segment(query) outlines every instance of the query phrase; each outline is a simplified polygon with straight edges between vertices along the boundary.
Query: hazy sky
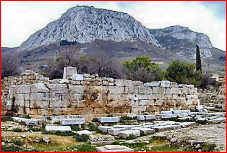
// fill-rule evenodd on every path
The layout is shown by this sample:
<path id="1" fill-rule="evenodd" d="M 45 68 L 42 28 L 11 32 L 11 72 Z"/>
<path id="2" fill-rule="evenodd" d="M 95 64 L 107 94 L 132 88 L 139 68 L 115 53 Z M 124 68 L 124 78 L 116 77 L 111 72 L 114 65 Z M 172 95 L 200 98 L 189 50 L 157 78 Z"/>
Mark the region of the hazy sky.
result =
<path id="1" fill-rule="evenodd" d="M 6 47 L 14 47 L 18 46 L 28 38 L 32 34 L 46 26 L 48 23 L 57 19 L 68 9 L 77 5 L 87 5 L 119 11 L 128 13 L 148 28 L 162 28 L 173 25 L 180 25 L 188 27 L 192 30 L 207 34 L 210 38 L 214 46 L 221 49 L 226 50 L 226 2 L 204 1 L 206 2 L 178 2 L 174 1 L 156 2 L 141 2 L 137 1 L 131 2 L 110 2 L 85 2 L 67 1 L 53 2 L 49 1 L 45 2 L 37 1 L 39 2 L 18 2 L 2 1 L 1 10 L 1 16 L 2 30 L 1 37 L 2 39 L 1 46 Z"/>

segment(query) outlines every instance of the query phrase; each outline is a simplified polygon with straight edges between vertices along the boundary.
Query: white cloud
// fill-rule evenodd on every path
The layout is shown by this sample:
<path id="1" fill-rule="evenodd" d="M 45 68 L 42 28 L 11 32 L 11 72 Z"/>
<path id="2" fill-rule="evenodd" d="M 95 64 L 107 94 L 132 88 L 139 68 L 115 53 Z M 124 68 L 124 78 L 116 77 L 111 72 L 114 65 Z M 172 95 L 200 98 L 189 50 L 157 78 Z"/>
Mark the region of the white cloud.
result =
<path id="1" fill-rule="evenodd" d="M 111 2 L 102 2 L 104 3 L 96 2 L 38 2 L 34 3 L 30 2 L 7 2 L 3 1 L 2 4 L 2 39 L 1 46 L 9 46 L 11 47 L 18 46 L 24 41 L 32 34 L 38 30 L 42 28 L 50 22 L 60 17 L 67 9 L 76 5 L 93 5 L 99 8 L 104 8 L 128 13 L 138 20 L 148 28 L 162 28 L 173 25 L 179 25 L 186 26 L 195 31 L 207 34 L 210 38 L 214 46 L 221 49 L 226 50 L 226 21 L 218 18 L 212 10 L 197 2 L 186 3 L 184 2 L 173 2 L 168 1 L 162 2 L 138 2 L 127 5 L 121 6 L 121 3 Z"/>

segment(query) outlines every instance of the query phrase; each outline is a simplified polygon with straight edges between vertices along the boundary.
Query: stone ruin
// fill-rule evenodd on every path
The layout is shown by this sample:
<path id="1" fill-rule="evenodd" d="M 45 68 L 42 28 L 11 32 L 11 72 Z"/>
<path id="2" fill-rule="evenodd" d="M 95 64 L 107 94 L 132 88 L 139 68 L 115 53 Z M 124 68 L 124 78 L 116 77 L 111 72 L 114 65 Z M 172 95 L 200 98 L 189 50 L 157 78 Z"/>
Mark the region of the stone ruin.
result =
<path id="1" fill-rule="evenodd" d="M 77 68 L 73 67 L 65 67 L 64 72 L 63 79 L 58 79 L 50 80 L 50 79 L 32 71 L 27 71 L 18 77 L 9 77 L 1 80 L 1 114 L 3 115 L 11 113 L 18 115 L 29 115 L 34 117 L 60 115 L 81 115 L 93 117 L 102 116 L 106 116 L 110 114 L 120 116 L 127 113 L 138 114 L 148 113 L 153 114 L 157 114 L 164 110 L 176 109 L 186 110 L 184 109 L 195 110 L 199 101 L 198 98 L 197 88 L 192 85 L 180 84 L 168 81 L 160 81 L 145 83 L 138 81 L 126 80 L 100 77 L 96 74 L 77 74 Z"/>

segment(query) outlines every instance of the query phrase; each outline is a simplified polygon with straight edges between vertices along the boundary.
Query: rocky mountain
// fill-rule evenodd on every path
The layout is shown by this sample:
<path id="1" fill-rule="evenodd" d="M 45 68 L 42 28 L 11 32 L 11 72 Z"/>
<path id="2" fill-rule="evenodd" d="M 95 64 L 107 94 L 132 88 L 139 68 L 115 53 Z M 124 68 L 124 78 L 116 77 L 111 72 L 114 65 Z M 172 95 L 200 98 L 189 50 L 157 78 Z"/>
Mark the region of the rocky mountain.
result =
<path id="1" fill-rule="evenodd" d="M 172 52 L 174 52 L 180 56 L 187 56 L 191 58 L 195 58 L 195 49 L 196 44 L 198 44 L 200 48 L 201 52 L 203 58 L 208 58 L 212 57 L 212 53 L 213 47 L 211 42 L 208 36 L 202 33 L 195 32 L 191 30 L 187 27 L 183 27 L 178 25 L 176 26 L 172 26 L 162 29 L 154 29 L 150 30 L 150 33 L 157 39 L 160 44 L 168 50 Z"/>
<path id="2" fill-rule="evenodd" d="M 77 6 L 70 9 L 65 13 L 57 20 L 50 23 L 45 27 L 31 36 L 19 47 L 19 50 L 30 50 L 39 47 L 44 46 L 64 40 L 71 42 L 87 43 L 92 42 L 95 40 L 112 40 L 116 42 L 123 42 L 121 41 L 133 42 L 137 39 L 141 40 L 158 47 L 162 47 L 158 42 L 149 31 L 149 30 L 131 16 L 125 13 L 108 10 L 102 9 L 86 6 Z"/>
<path id="3" fill-rule="evenodd" d="M 50 60 L 59 56 L 59 53 L 65 50 L 75 50 L 75 54 L 79 55 L 104 54 L 108 54 L 112 57 L 115 57 L 121 60 L 130 59 L 134 58 L 140 55 L 146 55 L 152 58 L 152 60 L 163 65 L 164 69 L 170 61 L 179 60 L 186 62 L 195 62 L 195 47 L 197 43 L 201 47 L 203 70 L 225 72 L 226 67 L 225 52 L 213 47 L 208 36 L 204 34 L 193 31 L 186 27 L 178 26 L 173 26 L 162 29 L 148 29 L 129 15 L 125 13 L 85 6 L 77 6 L 70 9 L 66 12 L 58 19 L 50 23 L 45 27 L 32 35 L 18 48 L 1 48 L 1 52 L 13 52 L 18 51 L 20 60 L 23 66 L 27 68 L 39 67 L 47 64 Z"/>

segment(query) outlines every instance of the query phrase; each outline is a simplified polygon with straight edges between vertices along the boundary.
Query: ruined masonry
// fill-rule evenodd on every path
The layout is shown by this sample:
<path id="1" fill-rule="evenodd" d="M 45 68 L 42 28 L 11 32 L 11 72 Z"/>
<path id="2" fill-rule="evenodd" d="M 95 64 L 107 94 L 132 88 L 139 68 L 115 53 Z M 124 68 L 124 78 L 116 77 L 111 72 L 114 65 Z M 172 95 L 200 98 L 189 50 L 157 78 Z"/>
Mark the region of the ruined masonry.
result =
<path id="1" fill-rule="evenodd" d="M 152 82 L 143 84 L 143 83 L 139 81 L 125 80 L 101 77 L 96 74 L 92 75 L 88 74 L 77 74 L 77 68 L 73 67 L 66 67 L 64 71 L 63 79 L 48 80 L 50 79 L 32 71 L 27 71 L 19 77 L 9 77 L 2 80 L 1 100 L 2 110 L 2 115 L 12 112 L 21 115 L 27 114 L 36 117 L 40 116 L 63 115 L 86 115 L 94 117 L 101 115 L 106 116 L 107 114 L 120 115 L 127 113 L 140 114 L 147 112 L 151 114 L 157 114 L 164 110 L 170 110 L 170 108 L 177 109 L 186 109 L 195 110 L 198 103 L 197 89 L 192 85 L 179 84 L 172 82 L 166 81 Z"/>

